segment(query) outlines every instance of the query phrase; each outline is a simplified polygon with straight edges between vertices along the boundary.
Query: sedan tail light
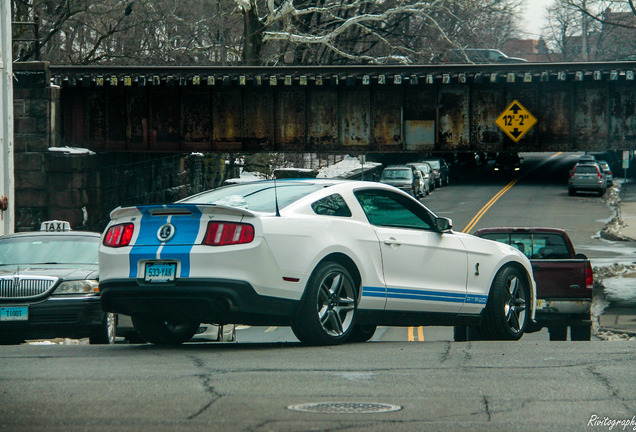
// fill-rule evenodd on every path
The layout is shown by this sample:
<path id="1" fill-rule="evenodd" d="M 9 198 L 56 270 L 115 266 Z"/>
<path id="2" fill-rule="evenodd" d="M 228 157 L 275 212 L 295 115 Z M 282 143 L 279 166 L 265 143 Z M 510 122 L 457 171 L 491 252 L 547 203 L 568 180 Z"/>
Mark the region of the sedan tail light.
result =
<path id="1" fill-rule="evenodd" d="M 203 245 L 218 246 L 241 244 L 249 243 L 254 240 L 254 227 L 249 224 L 229 222 L 213 221 L 214 222 L 209 222 L 205 236 L 203 240 Z"/>
<path id="2" fill-rule="evenodd" d="M 107 231 L 104 237 L 103 245 L 110 247 L 122 247 L 127 246 L 130 244 L 134 231 L 134 227 L 133 223 L 124 223 L 111 226 Z"/>

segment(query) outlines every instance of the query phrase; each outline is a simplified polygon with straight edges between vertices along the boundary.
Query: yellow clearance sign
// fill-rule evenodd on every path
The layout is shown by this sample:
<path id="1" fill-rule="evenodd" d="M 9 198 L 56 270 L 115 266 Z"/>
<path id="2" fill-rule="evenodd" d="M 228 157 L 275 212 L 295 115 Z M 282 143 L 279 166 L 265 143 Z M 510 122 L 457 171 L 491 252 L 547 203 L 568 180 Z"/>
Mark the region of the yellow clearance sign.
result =
<path id="1" fill-rule="evenodd" d="M 516 143 L 537 123 L 537 119 L 524 107 L 515 99 L 501 114 L 494 122 Z"/>

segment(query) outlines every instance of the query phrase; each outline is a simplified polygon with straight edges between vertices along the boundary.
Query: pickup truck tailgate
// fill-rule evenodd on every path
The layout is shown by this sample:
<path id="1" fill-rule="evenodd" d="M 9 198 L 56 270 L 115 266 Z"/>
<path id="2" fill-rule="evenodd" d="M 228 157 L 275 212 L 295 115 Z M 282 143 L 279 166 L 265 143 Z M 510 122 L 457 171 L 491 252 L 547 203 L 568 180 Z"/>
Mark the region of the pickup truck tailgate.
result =
<path id="1" fill-rule="evenodd" d="M 537 298 L 541 299 L 550 298 L 592 298 L 592 290 L 586 288 L 586 278 L 588 261 L 579 259 L 543 259 L 537 260 L 531 259 L 534 277 L 537 287 Z"/>

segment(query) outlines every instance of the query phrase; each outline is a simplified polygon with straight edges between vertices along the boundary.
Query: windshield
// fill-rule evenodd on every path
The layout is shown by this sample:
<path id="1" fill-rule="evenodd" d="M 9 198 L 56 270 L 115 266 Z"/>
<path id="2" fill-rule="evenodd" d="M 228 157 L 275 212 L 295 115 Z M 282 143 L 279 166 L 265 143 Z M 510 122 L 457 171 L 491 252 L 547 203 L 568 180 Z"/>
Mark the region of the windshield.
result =
<path id="1" fill-rule="evenodd" d="M 98 249 L 100 242 L 100 237 L 90 237 L 55 235 L 12 237 L 0 239 L 0 265 L 21 265 L 44 264 L 85 264 L 98 265 Z"/>
<path id="2" fill-rule="evenodd" d="M 259 212 L 276 212 L 276 201 L 278 201 L 278 207 L 281 209 L 303 197 L 326 186 L 323 184 L 301 183 L 278 182 L 275 188 L 275 183 L 269 181 L 226 186 L 212 190 L 178 201 L 178 203 L 209 204 L 213 204 L 246 209 Z"/>
<path id="3" fill-rule="evenodd" d="M 408 180 L 412 178 L 412 171 L 409 169 L 386 169 L 382 174 L 382 179 L 389 180 Z"/>

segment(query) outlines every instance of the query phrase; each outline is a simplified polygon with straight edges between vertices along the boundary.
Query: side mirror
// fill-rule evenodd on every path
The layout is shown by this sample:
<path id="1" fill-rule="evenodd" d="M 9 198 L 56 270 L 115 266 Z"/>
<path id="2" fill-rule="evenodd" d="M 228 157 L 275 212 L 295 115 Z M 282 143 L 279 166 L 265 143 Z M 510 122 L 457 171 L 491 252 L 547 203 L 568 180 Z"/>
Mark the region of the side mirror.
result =
<path id="1" fill-rule="evenodd" d="M 588 258 L 585 254 L 579 253 L 578 252 L 575 256 L 576 260 L 577 259 L 587 260 Z"/>
<path id="2" fill-rule="evenodd" d="M 435 228 L 438 232 L 442 232 L 450 230 L 452 227 L 452 220 L 448 218 L 441 217 L 437 217 L 435 220 Z"/>

